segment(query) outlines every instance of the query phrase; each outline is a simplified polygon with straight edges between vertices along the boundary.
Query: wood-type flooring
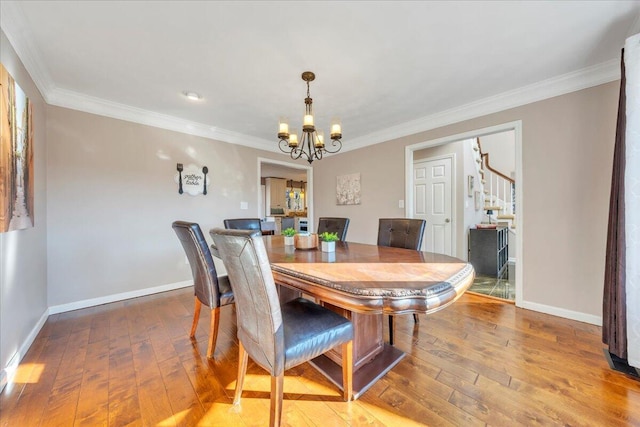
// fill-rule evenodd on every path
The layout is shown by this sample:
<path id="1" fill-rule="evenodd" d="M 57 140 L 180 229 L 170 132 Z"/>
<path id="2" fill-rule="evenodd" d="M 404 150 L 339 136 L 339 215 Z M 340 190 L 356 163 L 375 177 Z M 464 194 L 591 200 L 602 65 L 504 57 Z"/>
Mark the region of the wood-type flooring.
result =
<path id="1" fill-rule="evenodd" d="M 422 315 L 420 323 L 415 325 L 412 316 L 396 316 L 396 346 L 409 355 L 355 402 L 343 403 L 340 391 L 307 363 L 286 372 L 284 387 L 283 425 L 292 426 L 534 426 L 640 426 L 640 382 L 610 369 L 603 354 L 600 327 L 517 308 L 498 300 L 467 294 L 452 306 L 428 316 Z M 193 312 L 193 292 L 188 288 L 50 316 L 16 371 L 13 383 L 8 384 L 0 397 L 0 426 L 266 426 L 269 418 L 269 375 L 250 361 L 240 406 L 232 406 L 238 357 L 234 307 L 222 308 L 220 331 L 213 361 L 206 358 L 209 316 L 204 309 L 195 341 L 188 338 Z"/>

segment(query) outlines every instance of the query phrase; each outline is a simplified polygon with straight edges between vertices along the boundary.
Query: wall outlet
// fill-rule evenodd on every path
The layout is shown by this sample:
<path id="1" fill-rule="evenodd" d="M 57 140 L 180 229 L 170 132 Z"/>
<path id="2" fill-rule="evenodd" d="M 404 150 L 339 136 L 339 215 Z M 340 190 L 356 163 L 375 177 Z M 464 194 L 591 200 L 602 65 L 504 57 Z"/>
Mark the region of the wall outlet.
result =
<path id="1" fill-rule="evenodd" d="M 398 207 L 402 209 L 403 208 L 405 207 L 405 203 L 404 200 L 399 200 L 398 205 Z"/>

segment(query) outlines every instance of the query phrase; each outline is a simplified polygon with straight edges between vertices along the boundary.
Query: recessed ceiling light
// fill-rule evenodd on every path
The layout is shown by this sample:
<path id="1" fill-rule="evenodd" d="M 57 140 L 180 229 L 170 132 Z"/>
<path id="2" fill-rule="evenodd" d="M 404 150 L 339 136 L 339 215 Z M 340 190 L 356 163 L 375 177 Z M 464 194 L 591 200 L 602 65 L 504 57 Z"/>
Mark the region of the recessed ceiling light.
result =
<path id="1" fill-rule="evenodd" d="M 203 97 L 199 94 L 195 92 L 191 91 L 184 91 L 183 94 L 186 97 L 191 100 L 196 101 L 203 99 L 201 98 Z"/>

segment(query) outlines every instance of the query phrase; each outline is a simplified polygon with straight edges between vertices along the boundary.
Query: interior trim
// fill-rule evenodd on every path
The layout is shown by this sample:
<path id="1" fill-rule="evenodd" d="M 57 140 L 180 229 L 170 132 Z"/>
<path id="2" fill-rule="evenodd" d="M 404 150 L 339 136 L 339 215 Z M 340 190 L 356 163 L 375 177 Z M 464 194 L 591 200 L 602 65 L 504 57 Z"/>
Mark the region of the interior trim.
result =
<path id="1" fill-rule="evenodd" d="M 83 300 L 49 307 L 48 314 L 51 315 L 76 310 L 105 304 L 129 299 L 153 294 L 188 287 L 193 285 L 193 280 L 187 280 L 173 283 L 121 293 L 108 295 L 101 297 Z"/>
<path id="2" fill-rule="evenodd" d="M 2 2 L 1 26 L 45 100 L 49 104 L 175 131 L 183 133 L 246 146 L 276 153 L 280 153 L 275 140 L 268 140 L 227 130 L 113 102 L 58 88 L 54 84 L 37 48 L 33 42 L 24 16 L 18 5 L 11 2 Z M 616 58 L 606 62 L 558 76 L 457 107 L 404 123 L 376 132 L 349 140 L 345 143 L 341 152 L 346 152 L 470 119 L 610 82 L 620 78 L 619 59 Z"/>

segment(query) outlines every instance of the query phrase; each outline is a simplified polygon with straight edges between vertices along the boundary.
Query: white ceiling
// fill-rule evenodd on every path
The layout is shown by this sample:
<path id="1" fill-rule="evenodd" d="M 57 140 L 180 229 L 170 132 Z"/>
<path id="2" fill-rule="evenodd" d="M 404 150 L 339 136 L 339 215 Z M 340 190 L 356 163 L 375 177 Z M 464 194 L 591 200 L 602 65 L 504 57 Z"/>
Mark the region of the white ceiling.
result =
<path id="1" fill-rule="evenodd" d="M 307 88 L 299 75 L 307 69 L 317 73 L 311 87 L 317 125 L 326 129 L 332 116 L 342 118 L 344 151 L 436 126 L 617 79 L 620 54 L 625 38 L 640 30 L 640 1 L 462 2 L 322 2 L 52 1 L 1 2 L 1 26 L 49 103 L 275 151 L 278 117 L 289 116 L 294 127 L 300 127 Z M 195 91 L 205 97 L 199 102 L 188 101 L 181 93 L 186 90 Z"/>

